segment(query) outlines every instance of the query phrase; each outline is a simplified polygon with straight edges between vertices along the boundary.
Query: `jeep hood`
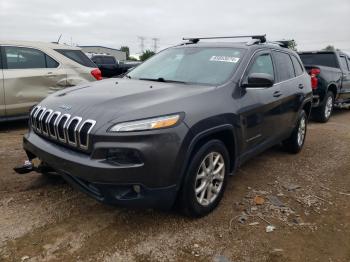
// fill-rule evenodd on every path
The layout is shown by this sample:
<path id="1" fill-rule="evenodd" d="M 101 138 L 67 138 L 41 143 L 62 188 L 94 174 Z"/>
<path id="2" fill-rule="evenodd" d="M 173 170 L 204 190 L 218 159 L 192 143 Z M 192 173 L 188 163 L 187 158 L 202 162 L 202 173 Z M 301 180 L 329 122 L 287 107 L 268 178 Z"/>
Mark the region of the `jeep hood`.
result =
<path id="1" fill-rule="evenodd" d="M 131 120 L 144 117 L 150 117 L 165 114 L 184 111 L 185 102 L 189 97 L 202 94 L 214 89 L 214 86 L 205 86 L 147 81 L 114 78 L 65 89 L 49 96 L 40 103 L 44 107 L 59 111 L 73 115 L 98 120 L 103 120 L 104 123 L 114 121 L 122 116 L 128 115 L 122 120 Z"/>

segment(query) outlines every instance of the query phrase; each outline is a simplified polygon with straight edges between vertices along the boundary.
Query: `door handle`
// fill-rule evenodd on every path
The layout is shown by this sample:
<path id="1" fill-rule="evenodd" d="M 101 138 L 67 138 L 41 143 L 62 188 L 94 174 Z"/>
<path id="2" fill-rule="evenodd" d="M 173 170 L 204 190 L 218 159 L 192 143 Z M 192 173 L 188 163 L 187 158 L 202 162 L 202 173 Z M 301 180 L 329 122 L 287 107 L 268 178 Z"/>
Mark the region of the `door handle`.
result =
<path id="1" fill-rule="evenodd" d="M 278 97 L 282 96 L 282 95 L 281 91 L 276 91 L 273 93 L 273 97 Z"/>
<path id="2" fill-rule="evenodd" d="M 304 85 L 303 84 L 299 84 L 298 88 L 299 86 L 299 89 L 303 89 L 304 87 Z"/>

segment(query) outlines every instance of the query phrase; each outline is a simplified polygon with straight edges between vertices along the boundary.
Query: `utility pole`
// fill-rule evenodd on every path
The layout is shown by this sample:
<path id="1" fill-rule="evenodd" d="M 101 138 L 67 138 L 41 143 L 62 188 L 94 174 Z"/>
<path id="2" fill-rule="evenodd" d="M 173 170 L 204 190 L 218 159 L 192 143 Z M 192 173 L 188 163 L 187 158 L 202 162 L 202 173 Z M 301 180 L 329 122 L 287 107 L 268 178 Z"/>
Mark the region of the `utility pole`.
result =
<path id="1" fill-rule="evenodd" d="M 140 41 L 140 53 L 142 54 L 144 51 L 144 45 L 145 37 L 141 36 L 138 36 L 138 38 Z"/>
<path id="2" fill-rule="evenodd" d="M 156 53 L 158 48 L 158 44 L 159 38 L 152 38 L 153 42 L 153 48 L 155 53 Z"/>

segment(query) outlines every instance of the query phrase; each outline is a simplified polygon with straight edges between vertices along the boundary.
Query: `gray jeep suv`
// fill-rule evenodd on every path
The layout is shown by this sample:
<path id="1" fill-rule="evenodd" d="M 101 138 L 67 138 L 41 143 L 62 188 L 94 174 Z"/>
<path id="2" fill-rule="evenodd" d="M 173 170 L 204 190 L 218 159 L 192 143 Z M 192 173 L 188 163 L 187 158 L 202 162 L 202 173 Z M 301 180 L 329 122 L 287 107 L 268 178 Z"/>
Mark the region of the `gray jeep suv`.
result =
<path id="1" fill-rule="evenodd" d="M 203 42 L 196 38 L 165 50 L 154 56 L 121 79 L 109 79 L 66 89 L 51 95 L 45 99 L 31 111 L 29 132 L 24 136 L 23 145 L 29 159 L 25 166 L 15 169 L 22 173 L 36 170 L 43 173 L 55 171 L 74 186 L 102 202 L 128 206 L 170 208 L 177 201 L 187 214 L 198 217 L 208 214 L 217 206 L 223 195 L 229 174 L 233 174 L 236 168 L 248 159 L 272 146 L 282 142 L 286 149 L 293 153 L 299 152 L 304 144 L 308 117 L 311 109 L 312 94 L 310 77 L 305 70 L 297 54 L 280 44 L 266 42 L 265 36 L 253 36 L 249 43 Z M 41 164 L 35 167 L 30 161 L 39 157 Z"/>

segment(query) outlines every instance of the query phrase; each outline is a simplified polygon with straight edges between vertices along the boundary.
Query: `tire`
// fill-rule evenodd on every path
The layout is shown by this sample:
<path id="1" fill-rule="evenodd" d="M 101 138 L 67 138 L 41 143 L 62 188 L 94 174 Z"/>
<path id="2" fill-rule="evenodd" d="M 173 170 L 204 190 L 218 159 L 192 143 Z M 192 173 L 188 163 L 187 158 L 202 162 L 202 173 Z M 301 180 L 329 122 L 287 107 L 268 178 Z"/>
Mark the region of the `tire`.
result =
<path id="1" fill-rule="evenodd" d="M 287 140 L 283 141 L 283 145 L 286 150 L 291 153 L 296 154 L 300 152 L 305 142 L 305 139 L 307 131 L 307 120 L 308 122 L 307 116 L 304 110 L 302 110 L 299 116 L 298 122 L 290 137 Z"/>
<path id="2" fill-rule="evenodd" d="M 191 217 L 202 217 L 208 214 L 216 208 L 221 200 L 226 186 L 229 169 L 229 154 L 224 144 L 219 140 L 211 140 L 199 148 L 192 158 L 185 175 L 181 190 L 180 189 L 179 203 L 185 214 Z M 211 158 L 214 165 L 214 169 L 210 163 Z M 218 172 L 218 174 L 214 174 L 214 170 Z M 194 192 L 197 189 L 199 193 Z"/>
<path id="3" fill-rule="evenodd" d="M 314 109 L 312 114 L 313 118 L 314 119 L 318 122 L 325 123 L 329 120 L 333 111 L 334 103 L 334 94 L 330 91 L 328 91 L 324 100 L 324 101 L 321 106 L 318 107 Z"/>

